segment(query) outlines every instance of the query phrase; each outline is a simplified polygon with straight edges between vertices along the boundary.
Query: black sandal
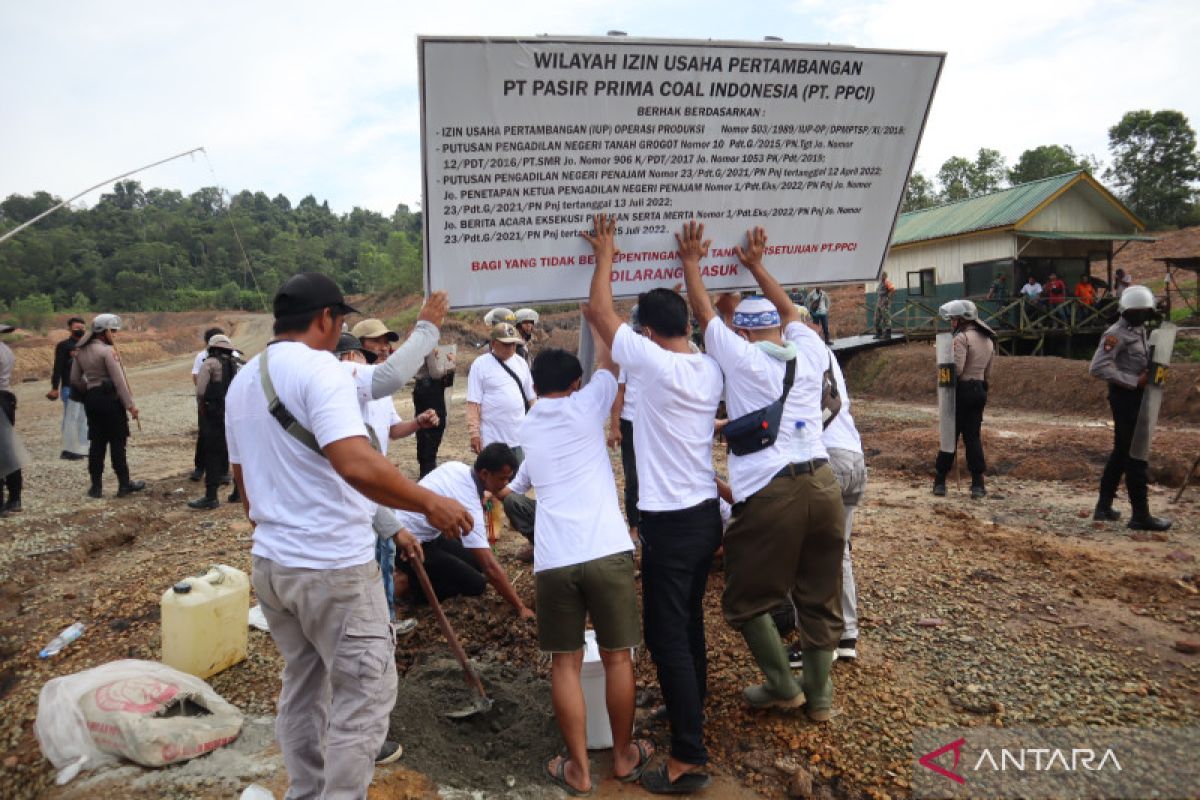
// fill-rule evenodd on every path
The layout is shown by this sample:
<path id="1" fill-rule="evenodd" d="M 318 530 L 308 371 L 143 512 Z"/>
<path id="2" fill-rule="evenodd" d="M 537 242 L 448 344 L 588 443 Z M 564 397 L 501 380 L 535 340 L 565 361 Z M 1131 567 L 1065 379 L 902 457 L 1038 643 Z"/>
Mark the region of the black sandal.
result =
<path id="1" fill-rule="evenodd" d="M 632 742 L 638 751 L 639 759 L 637 763 L 629 772 L 624 775 L 613 775 L 617 780 L 624 783 L 635 783 L 640 779 L 645 769 L 648 765 L 654 754 L 653 746 L 646 739 L 637 739 Z"/>
<path id="2" fill-rule="evenodd" d="M 556 769 L 552 770 L 550 766 L 554 759 L 561 757 L 556 755 L 548 758 L 544 763 L 543 771 L 552 782 L 570 795 L 576 797 L 587 797 L 592 795 L 595 788 L 594 784 L 586 790 L 580 790 L 569 783 L 566 778 L 565 771 L 566 765 L 570 759 L 566 756 L 562 756 Z"/>
<path id="3" fill-rule="evenodd" d="M 664 761 L 659 769 L 644 773 L 641 779 L 641 786 L 651 793 L 658 794 L 690 794 L 707 788 L 711 782 L 711 777 L 708 773 L 694 771 L 681 774 L 673 783 L 669 778 L 668 764 Z"/>

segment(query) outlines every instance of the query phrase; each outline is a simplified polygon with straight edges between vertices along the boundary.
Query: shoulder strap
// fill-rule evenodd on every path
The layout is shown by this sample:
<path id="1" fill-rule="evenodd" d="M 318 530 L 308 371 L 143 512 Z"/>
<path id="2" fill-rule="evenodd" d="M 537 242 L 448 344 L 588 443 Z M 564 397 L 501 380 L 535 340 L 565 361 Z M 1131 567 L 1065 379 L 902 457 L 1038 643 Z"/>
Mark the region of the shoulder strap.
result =
<path id="1" fill-rule="evenodd" d="M 526 411 L 530 409 L 530 403 L 524 391 L 523 385 L 520 378 L 516 374 L 506 363 L 493 353 L 490 353 L 495 360 L 508 374 L 512 378 L 516 384 L 523 401 Z"/>
<path id="2" fill-rule="evenodd" d="M 793 385 L 796 368 L 796 356 L 794 356 L 786 362 L 783 386 L 783 392 L 779 402 L 786 403 L 787 398 Z"/>
<path id="3" fill-rule="evenodd" d="M 299 423 L 279 398 L 274 388 L 269 372 L 268 354 L 270 345 L 263 350 L 260 359 L 260 381 L 267 400 L 269 413 L 276 419 L 286 432 L 307 448 L 321 457 L 326 457 L 314 435 Z M 370 426 L 366 425 L 366 434 L 373 447 L 379 449 L 378 438 Z"/>

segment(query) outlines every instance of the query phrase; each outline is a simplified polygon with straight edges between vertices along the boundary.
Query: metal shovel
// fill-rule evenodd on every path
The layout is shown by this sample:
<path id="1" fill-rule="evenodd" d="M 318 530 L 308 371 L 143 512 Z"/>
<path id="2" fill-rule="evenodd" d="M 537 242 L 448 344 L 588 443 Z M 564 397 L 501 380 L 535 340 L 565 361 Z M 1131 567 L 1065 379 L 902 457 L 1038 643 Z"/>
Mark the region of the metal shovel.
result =
<path id="1" fill-rule="evenodd" d="M 412 558 L 409 562 L 416 574 L 428 601 L 436 616 L 440 626 L 456 658 L 464 671 L 464 678 L 473 695 L 473 703 L 468 707 L 443 713 L 444 716 L 455 719 L 462 719 L 491 710 L 494 701 L 487 696 L 480 679 L 469 661 L 434 592 L 420 559 Z"/>

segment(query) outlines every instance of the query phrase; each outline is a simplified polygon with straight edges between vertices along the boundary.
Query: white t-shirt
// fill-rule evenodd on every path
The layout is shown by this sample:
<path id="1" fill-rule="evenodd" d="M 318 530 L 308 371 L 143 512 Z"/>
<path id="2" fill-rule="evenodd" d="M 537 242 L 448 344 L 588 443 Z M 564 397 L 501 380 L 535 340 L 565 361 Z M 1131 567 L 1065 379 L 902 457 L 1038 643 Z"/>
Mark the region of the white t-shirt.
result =
<path id="1" fill-rule="evenodd" d="M 1036 282 L 1032 284 L 1027 283 L 1023 285 L 1019 293 L 1031 300 L 1036 300 L 1042 294 L 1043 288 L 1040 283 Z"/>
<path id="2" fill-rule="evenodd" d="M 620 418 L 632 422 L 635 418 L 637 404 L 638 390 L 636 382 L 630 380 L 624 367 L 620 367 L 618 378 L 618 383 L 625 385 L 625 390 Z"/>
<path id="3" fill-rule="evenodd" d="M 498 359 L 490 352 L 475 359 L 469 370 L 466 400 L 481 405 L 481 438 L 483 447 L 495 442 L 501 442 L 513 447 L 520 444 L 518 430 L 525 415 L 525 405 L 516 381 L 505 370 Z M 527 362 L 517 354 L 502 363 L 518 376 L 524 389 L 525 397 L 532 401 L 535 396 L 531 376 Z"/>
<path id="4" fill-rule="evenodd" d="M 604 425 L 616 395 L 617 383 L 611 372 L 600 369 L 583 389 L 563 398 L 540 398 L 524 420 L 520 432 L 525 457 L 521 470 L 536 491 L 538 500 L 534 537 L 534 572 L 577 564 L 634 549 L 620 511 L 611 463 L 606 447 Z"/>
<path id="5" fill-rule="evenodd" d="M 851 402 L 846 387 L 845 379 L 837 359 L 834 357 L 832 367 L 841 403 L 840 410 L 824 431 L 822 438 L 824 446 L 828 449 L 843 449 L 863 454 L 861 439 L 850 411 Z"/>
<path id="6" fill-rule="evenodd" d="M 201 370 L 203 362 L 208 358 L 208 350 L 206 349 L 199 352 L 195 357 L 191 373 L 193 376 L 197 376 Z"/>
<path id="7" fill-rule="evenodd" d="M 792 438 L 797 420 L 803 420 L 811 430 L 821 431 L 821 399 L 822 377 L 830 353 L 818 336 L 805 326 L 793 323 L 783 332 L 786 339 L 797 345 L 796 373 L 784 409 L 777 438 L 771 446 L 747 455 L 728 455 L 729 480 L 735 502 L 742 502 L 765 486 L 783 467 L 792 462 Z M 714 318 L 705 329 L 706 350 L 720 365 L 726 377 L 726 407 L 730 421 L 758 410 L 776 401 L 781 396 L 786 365 L 734 333 L 718 318 Z M 799 328 L 819 344 L 819 351 L 804 346 L 807 337 L 792 328 Z M 814 458 L 826 457 L 823 448 Z"/>
<path id="8" fill-rule="evenodd" d="M 376 366 L 343 361 L 342 366 L 354 380 L 363 420 L 369 425 L 376 435 L 379 450 L 386 456 L 389 442 L 389 430 L 392 425 L 402 421 L 397 413 L 391 395 L 372 400 L 372 380 Z"/>
<path id="9" fill-rule="evenodd" d="M 639 485 L 638 509 L 645 511 L 668 511 L 688 508 L 718 496 L 711 456 L 715 414 L 723 391 L 723 379 L 717 362 L 705 354 L 684 354 L 669 352 L 623 323 L 615 334 L 612 357 L 626 370 L 629 380 L 655 387 L 655 391 L 639 398 L 634 421 L 634 439 Z"/>
<path id="10" fill-rule="evenodd" d="M 463 463 L 451 461 L 443 463 L 420 480 L 419 484 L 437 494 L 456 500 L 471 513 L 474 520 L 474 528 L 460 540 L 466 549 L 489 549 L 481 498 L 471 467 Z M 417 512 L 397 511 L 396 515 L 401 525 L 422 542 L 432 541 L 441 535 L 440 531 L 429 524 L 425 516 Z"/>
<path id="11" fill-rule="evenodd" d="M 226 398 L 226 433 L 230 462 L 240 465 L 250 504 L 250 517 L 256 524 L 251 552 L 286 566 L 313 569 L 339 569 L 373 561 L 376 539 L 371 523 L 375 505 L 339 477 L 328 460 L 297 441 L 269 414 L 260 376 L 261 356 L 256 356 L 233 379 Z M 354 384 L 330 352 L 315 350 L 299 342 L 282 342 L 270 346 L 270 374 L 278 397 L 303 428 L 310 430 L 321 447 L 336 441 L 366 434 Z"/>

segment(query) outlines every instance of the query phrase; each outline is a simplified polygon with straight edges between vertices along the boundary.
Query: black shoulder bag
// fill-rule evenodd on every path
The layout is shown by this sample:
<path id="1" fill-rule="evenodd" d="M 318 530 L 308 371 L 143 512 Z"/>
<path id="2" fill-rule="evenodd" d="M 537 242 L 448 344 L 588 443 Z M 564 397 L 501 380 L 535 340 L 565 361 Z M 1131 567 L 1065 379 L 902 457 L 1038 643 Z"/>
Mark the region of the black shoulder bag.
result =
<path id="1" fill-rule="evenodd" d="M 740 456 L 758 452 L 770 446 L 776 441 L 781 423 L 783 409 L 793 384 L 796 367 L 796 358 L 794 357 L 786 363 L 782 396 L 768 406 L 749 413 L 728 422 L 723 430 L 723 434 L 728 442 L 732 453 Z"/>
<path id="2" fill-rule="evenodd" d="M 508 374 L 515 382 L 522 398 L 526 412 L 530 410 L 531 403 L 525 394 L 521 380 L 512 369 L 505 364 L 506 363 L 494 354 L 496 353 L 491 353 L 497 362 Z"/>

